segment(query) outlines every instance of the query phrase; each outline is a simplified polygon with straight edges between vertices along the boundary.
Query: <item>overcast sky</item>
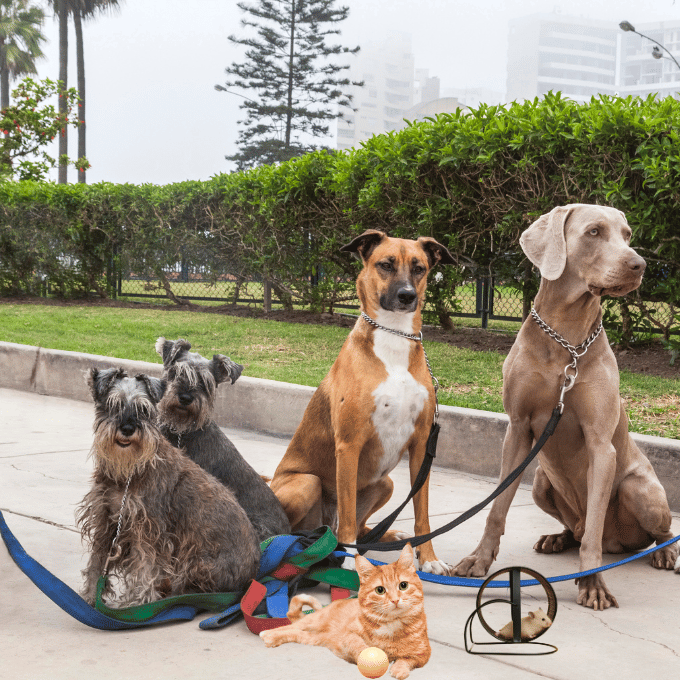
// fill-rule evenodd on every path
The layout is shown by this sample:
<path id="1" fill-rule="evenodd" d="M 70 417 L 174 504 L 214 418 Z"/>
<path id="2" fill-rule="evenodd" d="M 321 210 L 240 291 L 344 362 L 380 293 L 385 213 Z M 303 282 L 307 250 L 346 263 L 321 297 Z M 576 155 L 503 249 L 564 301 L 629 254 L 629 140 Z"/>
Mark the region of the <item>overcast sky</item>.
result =
<path id="1" fill-rule="evenodd" d="M 84 25 L 87 89 L 87 155 L 93 167 L 88 173 L 88 183 L 101 181 L 162 184 L 190 179 L 205 179 L 232 168 L 224 156 L 235 151 L 240 97 L 214 90 L 214 85 L 225 81 L 224 67 L 241 58 L 240 48 L 231 45 L 226 36 L 243 32 L 239 24 L 242 14 L 233 0 L 121 0 L 121 9 Z M 391 31 L 402 31 L 411 35 L 416 68 L 428 68 L 431 76 L 440 76 L 442 88 L 485 87 L 505 93 L 508 20 L 533 13 L 558 11 L 565 15 L 612 21 L 615 26 L 624 18 L 637 26 L 649 21 L 680 19 L 680 0 L 572 0 L 562 3 L 534 0 L 423 0 L 345 0 L 351 14 L 342 27 L 341 43 L 351 48 L 371 40 L 379 41 Z M 58 78 L 58 26 L 50 15 L 44 27 L 49 42 L 44 48 L 47 58 L 38 63 L 39 77 Z M 69 86 L 75 86 L 75 38 L 72 26 L 70 35 Z M 76 131 L 70 131 L 69 150 L 73 158 L 76 150 Z M 76 173 L 71 168 L 68 181 L 76 181 Z"/>

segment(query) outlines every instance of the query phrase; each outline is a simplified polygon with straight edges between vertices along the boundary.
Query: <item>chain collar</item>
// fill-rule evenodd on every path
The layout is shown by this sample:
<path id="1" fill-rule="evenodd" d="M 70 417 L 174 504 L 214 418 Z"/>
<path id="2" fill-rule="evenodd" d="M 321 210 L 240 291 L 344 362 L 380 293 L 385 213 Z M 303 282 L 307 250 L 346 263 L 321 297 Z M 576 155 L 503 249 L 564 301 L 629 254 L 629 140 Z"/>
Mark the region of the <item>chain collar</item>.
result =
<path id="1" fill-rule="evenodd" d="M 562 387 L 560 397 L 558 404 L 562 413 L 564 405 L 563 402 L 564 394 L 572 388 L 578 375 L 577 360 L 585 354 L 590 346 L 597 338 L 603 330 L 603 327 L 601 319 L 597 327 L 589 337 L 577 346 L 572 345 L 562 336 L 544 322 L 532 306 L 531 315 L 539 327 L 562 346 L 570 353 L 572 360 L 564 369 L 565 377 L 565 381 Z"/>
<path id="2" fill-rule="evenodd" d="M 120 555 L 121 551 L 121 547 L 116 545 L 121 530 L 123 515 L 123 511 L 126 503 L 130 482 L 132 477 L 131 473 L 127 480 L 127 481 L 123 495 L 118 520 L 116 533 L 111 546 L 104 568 L 104 575 L 107 575 L 109 563 Z"/>
<path id="3" fill-rule="evenodd" d="M 435 394 L 435 409 L 434 422 L 438 422 L 439 412 L 438 397 L 439 383 L 438 379 L 434 376 L 426 351 L 422 342 L 423 338 L 422 330 L 417 334 L 410 334 L 383 326 L 378 323 L 362 310 L 361 315 L 363 319 L 376 328 L 413 341 L 420 342 L 422 348 L 426 363 L 429 372 L 433 383 Z"/>

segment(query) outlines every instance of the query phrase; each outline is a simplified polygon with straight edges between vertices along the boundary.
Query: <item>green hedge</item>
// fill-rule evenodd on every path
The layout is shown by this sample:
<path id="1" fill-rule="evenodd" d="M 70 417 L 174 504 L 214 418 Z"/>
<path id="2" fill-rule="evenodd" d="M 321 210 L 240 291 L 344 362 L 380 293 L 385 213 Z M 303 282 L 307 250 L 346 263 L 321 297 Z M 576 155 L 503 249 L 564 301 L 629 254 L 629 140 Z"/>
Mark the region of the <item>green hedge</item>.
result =
<path id="1" fill-rule="evenodd" d="M 280 297 L 323 308 L 333 307 L 346 293 L 345 281 L 356 273 L 356 264 L 338 253 L 339 246 L 366 228 L 379 228 L 399 236 L 433 235 L 458 257 L 459 266 L 446 268 L 444 283 L 431 287 L 430 311 L 446 324 L 452 289 L 466 277 L 494 272 L 530 299 L 538 284 L 518 246 L 519 235 L 533 220 L 556 205 L 579 202 L 611 205 L 625 211 L 634 233 L 634 246 L 649 262 L 648 272 L 641 290 L 623 300 L 607 302 L 610 330 L 632 338 L 632 325 L 658 328 L 667 340 L 677 327 L 680 298 L 680 235 L 676 216 L 680 214 L 680 101 L 601 97 L 580 105 L 552 93 L 541 100 L 442 115 L 372 139 L 350 152 L 315 152 L 279 165 L 168 186 L 95 184 L 87 186 L 22 183 L 0 183 L 0 294 L 37 288 L 36 275 L 48 277 L 57 293 L 70 297 L 93 289 L 106 296 L 112 283 L 105 278 L 111 264 L 125 260 L 126 266 L 154 273 L 163 281 L 163 269 L 188 253 L 201 253 L 207 269 L 217 277 L 227 268 L 237 276 L 257 276 L 271 280 Z M 166 290 L 172 298 L 172 284 L 165 279 Z M 312 286 L 310 273 L 318 275 Z"/>

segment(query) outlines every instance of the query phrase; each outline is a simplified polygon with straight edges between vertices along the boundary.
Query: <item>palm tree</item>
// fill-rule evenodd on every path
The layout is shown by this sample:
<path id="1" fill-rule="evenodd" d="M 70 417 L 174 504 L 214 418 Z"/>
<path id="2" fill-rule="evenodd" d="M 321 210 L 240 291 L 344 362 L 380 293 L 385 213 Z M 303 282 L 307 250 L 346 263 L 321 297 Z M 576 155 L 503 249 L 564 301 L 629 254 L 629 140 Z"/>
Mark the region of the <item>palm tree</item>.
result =
<path id="1" fill-rule="evenodd" d="M 9 106 L 10 94 L 10 81 L 18 76 L 36 73 L 35 60 L 43 56 L 40 45 L 45 39 L 40 30 L 45 16 L 41 7 L 31 4 L 31 0 L 0 0 L 0 108 L 4 109 Z"/>
<path id="2" fill-rule="evenodd" d="M 118 0 L 49 0 L 50 4 L 57 10 L 60 28 L 60 79 L 66 88 L 67 55 L 68 49 L 67 26 L 67 15 L 73 15 L 76 36 L 77 85 L 79 100 L 79 106 L 78 111 L 80 124 L 78 130 L 78 149 L 77 158 L 82 158 L 86 156 L 86 133 L 85 110 L 86 103 L 85 90 L 84 46 L 82 26 L 82 20 L 118 7 Z M 59 183 L 66 183 L 67 165 L 59 165 Z M 66 132 L 60 136 L 60 156 L 67 153 L 66 146 Z M 86 169 L 78 169 L 78 182 L 86 183 Z M 61 145 L 63 141 L 63 152 Z"/>

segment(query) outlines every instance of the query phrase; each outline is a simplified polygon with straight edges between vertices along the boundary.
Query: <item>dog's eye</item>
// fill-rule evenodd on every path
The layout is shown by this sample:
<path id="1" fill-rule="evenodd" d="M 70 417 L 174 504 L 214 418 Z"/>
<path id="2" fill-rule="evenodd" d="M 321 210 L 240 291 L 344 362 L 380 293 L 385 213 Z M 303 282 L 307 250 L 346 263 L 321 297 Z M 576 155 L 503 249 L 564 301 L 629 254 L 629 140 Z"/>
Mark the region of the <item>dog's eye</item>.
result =
<path id="1" fill-rule="evenodd" d="M 420 265 L 418 265 L 413 268 L 413 271 L 414 275 L 420 275 L 426 272 L 426 268 Z"/>
<path id="2" fill-rule="evenodd" d="M 404 591 L 408 589 L 409 585 L 409 583 L 404 581 L 399 583 L 399 590 Z"/>
<path id="3" fill-rule="evenodd" d="M 597 236 L 599 233 L 599 229 L 595 228 L 594 228 L 590 230 L 589 233 L 592 236 Z"/>
<path id="4" fill-rule="evenodd" d="M 383 270 L 388 271 L 392 271 L 393 267 L 391 262 L 380 262 L 378 266 L 380 266 Z"/>
<path id="5" fill-rule="evenodd" d="M 378 586 L 375 588 L 375 592 L 379 595 L 383 595 L 386 593 L 386 589 L 382 586 Z"/>

